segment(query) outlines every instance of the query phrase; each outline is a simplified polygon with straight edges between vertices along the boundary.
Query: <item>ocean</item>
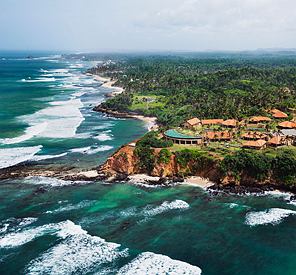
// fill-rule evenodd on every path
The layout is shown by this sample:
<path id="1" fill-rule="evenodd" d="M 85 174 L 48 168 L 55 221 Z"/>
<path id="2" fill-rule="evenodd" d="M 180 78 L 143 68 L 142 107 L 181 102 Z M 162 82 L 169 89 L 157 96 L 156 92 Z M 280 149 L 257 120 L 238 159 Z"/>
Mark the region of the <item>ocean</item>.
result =
<path id="1" fill-rule="evenodd" d="M 221 193 L 215 194 L 193 186 L 178 184 L 172 187 L 151 187 L 121 183 L 65 181 L 53 178 L 32 177 L 23 179 L 0 180 L 0 274 L 201 274 L 290 274 L 296 274 L 296 201 L 290 201 L 291 194 L 272 192 L 261 195 L 238 196 Z M 92 111 L 93 107 L 105 99 L 103 95 L 111 91 L 83 72 L 101 61 L 87 61 L 83 58 L 70 58 L 54 53 L 39 53 L 2 52 L 0 58 L 0 169 L 23 163 L 74 169 L 92 169 L 101 164 L 120 146 L 142 136 L 147 130 L 144 122 L 128 119 L 117 119 Z"/>

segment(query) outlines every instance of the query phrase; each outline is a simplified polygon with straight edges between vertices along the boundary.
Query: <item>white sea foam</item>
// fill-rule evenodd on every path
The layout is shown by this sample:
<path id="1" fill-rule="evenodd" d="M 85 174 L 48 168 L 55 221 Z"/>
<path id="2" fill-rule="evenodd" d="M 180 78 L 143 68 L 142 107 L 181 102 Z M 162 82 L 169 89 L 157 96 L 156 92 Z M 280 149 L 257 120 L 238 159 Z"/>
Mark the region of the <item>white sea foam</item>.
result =
<path id="1" fill-rule="evenodd" d="M 9 228 L 9 231 L 18 231 L 23 228 L 37 221 L 37 218 L 29 217 L 27 218 L 17 218 L 19 219 L 14 218 L 10 218 L 6 220 L 1 222 L 0 234 L 2 234 L 8 231 Z"/>
<path id="2" fill-rule="evenodd" d="M 67 138 L 74 137 L 77 129 L 84 119 L 80 111 L 83 105 L 79 98 L 66 101 L 57 101 L 50 103 L 51 106 L 37 112 L 31 115 L 19 117 L 20 120 L 24 121 L 33 126 L 40 125 L 47 125 L 43 130 L 36 135 L 41 137 L 56 138 Z"/>
<path id="3" fill-rule="evenodd" d="M 289 192 L 282 192 L 278 190 L 273 190 L 275 191 L 265 191 L 264 194 L 266 195 L 270 195 L 276 197 L 287 199 L 291 199 L 290 198 L 293 194 Z"/>
<path id="4" fill-rule="evenodd" d="M 70 71 L 67 69 L 52 69 L 48 70 L 40 69 L 40 72 L 45 73 L 67 73 Z"/>
<path id="5" fill-rule="evenodd" d="M 86 92 L 76 92 L 71 95 L 76 98 L 79 97 L 84 96 L 82 95 L 86 94 Z"/>
<path id="6" fill-rule="evenodd" d="M 6 232 L 9 226 L 9 225 L 10 224 L 6 223 L 2 226 L 1 226 L 0 230 L 0 234 L 1 234 Z"/>
<path id="7" fill-rule="evenodd" d="M 87 154 L 92 155 L 90 154 L 95 154 L 101 152 L 108 151 L 114 148 L 111 146 L 107 146 L 107 145 L 105 146 L 100 146 L 96 148 L 90 149 L 91 150 L 87 151 Z"/>
<path id="8" fill-rule="evenodd" d="M 39 161 L 43 160 L 52 159 L 59 158 L 64 156 L 68 154 L 66 153 L 60 153 L 62 154 L 54 155 L 36 155 L 30 160 L 35 161 Z"/>
<path id="9" fill-rule="evenodd" d="M 32 79 L 22 79 L 21 82 L 33 83 L 40 82 L 55 82 L 56 80 L 56 78 L 52 77 L 40 77 L 42 78 Z"/>
<path id="10" fill-rule="evenodd" d="M 98 237 L 89 235 L 88 233 L 79 226 L 69 221 L 58 224 L 60 231 L 56 234 L 63 239 L 59 244 L 48 250 L 39 257 L 31 261 L 26 268 L 26 274 L 84 274 L 90 272 L 104 264 L 111 263 L 115 260 L 122 257 L 126 257 L 128 254 L 127 250 L 120 250 L 120 245 L 113 243 L 107 242 L 103 239 Z"/>
<path id="11" fill-rule="evenodd" d="M 49 224 L 47 225 L 38 227 L 25 230 L 21 231 L 19 231 L 7 234 L 1 238 L 0 239 L 0 248 L 10 248 L 20 246 L 25 244 L 35 239 L 36 238 L 41 236 L 47 233 L 53 232 L 57 230 L 55 224 Z"/>
<path id="12" fill-rule="evenodd" d="M 143 213 L 146 217 L 149 217 L 157 215 L 171 210 L 178 209 L 187 209 L 190 207 L 188 203 L 182 200 L 175 200 L 171 202 L 166 201 L 161 204 L 160 206 L 156 207 L 147 206 L 144 210 Z"/>
<path id="13" fill-rule="evenodd" d="M 110 128 L 115 124 L 111 123 L 107 122 L 109 123 L 104 123 L 104 124 L 92 127 L 92 130 L 102 130 Z"/>
<path id="14" fill-rule="evenodd" d="M 23 227 L 27 226 L 37 221 L 39 219 L 31 217 L 27 217 L 27 218 L 20 219 L 19 225 L 18 226 L 22 228 Z"/>
<path id="15" fill-rule="evenodd" d="M 291 200 L 291 199 L 294 195 L 293 193 L 289 192 L 282 192 L 278 190 L 274 190 L 276 191 L 267 191 L 263 194 L 268 195 L 272 195 L 272 196 L 284 199 L 288 204 L 296 206 L 296 202 L 295 200 Z"/>
<path id="16" fill-rule="evenodd" d="M 69 150 L 74 153 L 79 153 L 91 155 L 91 154 L 95 154 L 99 152 L 108 151 L 114 148 L 111 146 L 107 146 L 107 145 L 105 146 L 101 145 L 103 146 L 95 147 L 94 148 L 89 146 L 90 147 L 76 148 Z"/>
<path id="17" fill-rule="evenodd" d="M 62 212 L 71 211 L 88 207 L 96 203 L 96 201 L 92 201 L 86 200 L 76 204 L 69 204 L 65 206 L 62 206 L 57 209 L 50 211 L 46 211 L 47 214 L 54 213 L 58 213 Z"/>
<path id="18" fill-rule="evenodd" d="M 23 59 L 26 60 L 30 60 L 30 59 L 35 60 L 46 60 L 48 61 L 53 60 L 58 61 L 57 59 L 61 58 L 61 55 L 50 55 L 52 56 L 37 57 L 33 57 L 29 59 L 27 59 L 29 58 Z"/>
<path id="19" fill-rule="evenodd" d="M 91 148 L 89 145 L 88 147 L 76 148 L 71 149 L 70 152 L 75 153 L 87 154 L 87 153 Z"/>
<path id="20" fill-rule="evenodd" d="M 74 69 L 78 68 L 82 68 L 85 66 L 83 64 L 79 63 L 77 64 L 73 64 L 68 67 L 71 68 L 76 68 Z"/>
<path id="21" fill-rule="evenodd" d="M 260 225 L 271 224 L 275 225 L 280 223 L 284 218 L 286 218 L 291 215 L 295 215 L 296 211 L 290 210 L 288 209 L 273 208 L 263 211 L 255 212 L 251 212 L 247 213 L 245 222 L 247 225 L 254 226 Z"/>
<path id="22" fill-rule="evenodd" d="M 57 69 L 45 70 L 41 69 L 40 72 L 42 72 L 41 77 L 70 77 L 75 75 L 71 73 L 70 73 L 68 69 Z"/>
<path id="23" fill-rule="evenodd" d="M 62 238 L 66 238 L 68 236 L 78 234 L 87 234 L 81 227 L 76 225 L 70 221 L 63 221 L 65 222 L 46 224 L 46 225 L 20 230 L 7 234 L 0 238 L 0 248 L 10 248 L 20 246 L 25 244 L 41 236 L 48 234 L 53 234 L 58 236 Z M 29 225 L 29 223 L 25 225 Z M 31 222 L 32 224 L 32 219 Z"/>
<path id="24" fill-rule="evenodd" d="M 84 181 L 83 182 L 79 181 L 68 181 L 55 178 L 48 177 L 44 177 L 40 176 L 41 177 L 26 177 L 23 181 L 24 183 L 36 185 L 42 185 L 54 187 L 58 187 L 69 186 L 79 184 L 85 184 L 89 183 Z"/>
<path id="25" fill-rule="evenodd" d="M 128 250 L 121 248 L 119 244 L 108 242 L 99 237 L 90 235 L 78 225 L 70 221 L 65 221 L 58 223 L 54 223 L 22 230 L 4 235 L 0 240 L 0 247 L 8 249 L 23 245 L 45 235 L 54 235 L 61 239 L 56 245 L 50 248 L 28 264 L 25 269 L 25 274 L 79 274 L 92 273 L 98 270 L 100 275 L 102 270 L 112 270 L 115 274 L 114 261 L 128 256 Z M 178 260 L 174 260 L 164 255 L 146 252 L 139 255 L 132 261 L 120 269 L 117 274 L 152 274 L 170 274 L 174 275 L 181 274 L 201 274 L 200 268 Z"/>
<path id="26" fill-rule="evenodd" d="M 26 147 L 10 148 L 0 149 L 0 169 L 6 168 L 31 160 L 35 154 L 37 154 L 42 148 L 42 146 L 35 146 L 33 147 Z"/>
<path id="27" fill-rule="evenodd" d="M 94 138 L 100 141 L 108 141 L 113 139 L 111 135 L 110 134 L 110 130 L 109 130 L 107 131 L 106 131 L 102 133 L 95 137 Z"/>
<path id="28" fill-rule="evenodd" d="M 71 149 L 70 151 L 73 153 L 86 153 L 91 149 L 90 145 L 89 147 L 75 148 Z"/>
<path id="29" fill-rule="evenodd" d="M 241 208 L 245 209 L 250 208 L 249 206 L 245 205 L 243 205 L 235 203 L 226 203 L 227 206 L 232 209 L 236 208 L 240 209 Z"/>
<path id="30" fill-rule="evenodd" d="M 120 269 L 117 275 L 130 275 L 139 274 L 153 275 L 155 274 L 160 275 L 164 275 L 168 274 L 173 275 L 177 275 L 181 274 L 188 275 L 198 275 L 202 272 L 200 268 L 181 261 L 171 259 L 167 256 L 159 254 L 155 254 L 150 252 L 146 252 L 141 254 L 131 262 Z"/>
<path id="31" fill-rule="evenodd" d="M 24 141 L 28 140 L 36 136 L 45 130 L 47 126 L 47 123 L 45 122 L 43 123 L 37 124 L 33 126 L 29 127 L 25 130 L 25 134 L 18 137 L 12 138 L 10 138 L 0 139 L 0 142 L 4 144 L 13 144 L 20 143 Z"/>
<path id="32" fill-rule="evenodd" d="M 239 206 L 239 204 L 234 203 L 230 203 L 228 204 L 230 208 L 235 208 Z"/>

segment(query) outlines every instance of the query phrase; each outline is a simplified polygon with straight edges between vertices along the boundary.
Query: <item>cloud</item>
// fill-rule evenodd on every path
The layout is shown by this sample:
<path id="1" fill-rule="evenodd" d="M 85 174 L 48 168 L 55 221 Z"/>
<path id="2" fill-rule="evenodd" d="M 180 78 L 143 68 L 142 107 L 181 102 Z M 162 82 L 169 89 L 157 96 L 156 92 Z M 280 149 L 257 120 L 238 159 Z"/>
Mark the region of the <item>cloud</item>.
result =
<path id="1" fill-rule="evenodd" d="M 148 2 L 150 3 L 155 2 L 155 9 L 151 11 L 140 13 L 134 25 L 140 28 L 146 28 L 161 31 L 180 31 L 207 32 L 219 32 L 223 31 L 244 32 L 257 31 L 255 32 L 268 31 L 268 32 L 275 31 L 295 31 L 294 27 L 296 22 L 295 12 L 296 8 L 296 1 L 290 0 L 197 0 L 187 0 L 179 1 L 173 0 L 169 1 L 163 0 L 159 2 L 166 2 L 165 7 L 158 9 L 155 0 Z"/>
<path id="2" fill-rule="evenodd" d="M 24 1 L 14 0 L 0 0 L 0 33 L 2 49 L 48 49 L 85 51 L 134 50 L 167 50 L 242 49 L 247 49 L 281 47 L 295 47 L 296 43 L 296 0 L 151 0 L 147 1 L 133 0 L 110 0 L 106 1 L 90 0 L 28 0 Z"/>

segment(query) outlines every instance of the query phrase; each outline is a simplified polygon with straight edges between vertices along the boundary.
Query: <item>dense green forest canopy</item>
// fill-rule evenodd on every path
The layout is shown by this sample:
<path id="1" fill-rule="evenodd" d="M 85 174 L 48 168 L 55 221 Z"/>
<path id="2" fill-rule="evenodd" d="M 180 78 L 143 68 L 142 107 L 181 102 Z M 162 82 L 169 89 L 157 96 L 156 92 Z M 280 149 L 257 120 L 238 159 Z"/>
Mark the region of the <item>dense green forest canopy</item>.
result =
<path id="1" fill-rule="evenodd" d="M 135 56 L 121 57 L 113 62 L 109 62 L 92 69 L 91 72 L 113 77 L 119 80 L 117 84 L 125 87 L 125 93 L 109 99 L 102 106 L 116 110 L 137 112 L 145 115 L 156 116 L 164 126 L 178 126 L 185 120 L 194 116 L 201 118 L 233 118 L 240 119 L 244 117 L 255 115 L 267 115 L 266 110 L 270 108 L 277 108 L 289 113 L 296 108 L 296 55 L 292 54 L 270 55 L 225 54 L 217 55 L 191 55 L 175 55 Z"/>

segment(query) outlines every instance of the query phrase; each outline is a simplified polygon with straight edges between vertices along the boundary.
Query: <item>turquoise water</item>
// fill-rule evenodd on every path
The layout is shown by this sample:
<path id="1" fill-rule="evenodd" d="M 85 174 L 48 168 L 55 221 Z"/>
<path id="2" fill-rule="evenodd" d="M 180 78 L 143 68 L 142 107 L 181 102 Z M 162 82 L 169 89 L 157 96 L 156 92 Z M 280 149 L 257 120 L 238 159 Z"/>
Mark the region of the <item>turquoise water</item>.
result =
<path id="1" fill-rule="evenodd" d="M 41 178 L 11 179 L 0 182 L 0 274 L 198 274 L 201 268 L 203 274 L 295 274 L 296 270 L 296 201 L 289 202 L 290 194 L 274 193 L 263 196 L 240 196 L 221 194 L 214 196 L 198 187 L 179 185 L 169 188 L 160 187 L 150 188 L 128 184 L 108 184 L 104 182 L 68 182 L 51 178 Z M 24 54 L 5 54 L 0 62 L 0 114 L 1 118 L 0 147 L 0 165 L 4 166 L 22 161 L 82 168 L 95 167 L 121 145 L 143 135 L 145 127 L 141 121 L 112 119 L 91 111 L 92 106 L 103 100 L 103 94 L 109 92 L 90 77 L 81 74 L 94 63 L 78 60 L 68 60 L 60 56 L 49 54 L 36 54 L 33 59 L 26 59 Z"/>
<path id="2" fill-rule="evenodd" d="M 104 94 L 111 91 L 105 88 L 100 87 L 101 83 L 82 73 L 87 69 L 93 66 L 97 63 L 80 60 L 70 60 L 57 55 L 38 56 L 38 54 L 33 55 L 33 58 L 28 59 L 25 54 L 5 53 L 0 54 L 0 93 L 0 155 L 6 156 L 0 162 L 0 168 L 12 164 L 17 164 L 25 159 L 30 161 L 37 160 L 39 164 L 44 164 L 59 163 L 70 166 L 76 166 L 89 168 L 98 166 L 118 147 L 142 135 L 146 130 L 143 122 L 133 120 L 115 119 L 92 111 L 92 108 L 104 99 Z M 19 148 L 15 150 L 6 151 L 6 148 Z"/>

